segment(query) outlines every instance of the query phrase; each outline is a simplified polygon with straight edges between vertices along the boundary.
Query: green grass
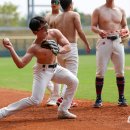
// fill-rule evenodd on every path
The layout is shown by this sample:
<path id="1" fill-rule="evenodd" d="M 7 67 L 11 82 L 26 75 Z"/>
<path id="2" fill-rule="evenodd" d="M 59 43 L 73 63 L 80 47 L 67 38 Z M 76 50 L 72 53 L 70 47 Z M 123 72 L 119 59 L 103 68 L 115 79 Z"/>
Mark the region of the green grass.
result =
<path id="1" fill-rule="evenodd" d="M 32 68 L 34 64 L 35 60 L 32 60 L 26 67 L 22 69 L 18 69 L 13 62 L 11 58 L 0 58 L 0 88 L 5 88 L 21 90 L 31 91 L 32 87 L 31 88 L 32 84 L 33 72 Z M 76 98 L 80 99 L 84 99 L 95 100 L 96 95 L 95 94 L 95 78 L 96 64 L 95 55 L 86 55 L 84 56 L 80 56 L 79 63 L 79 68 L 78 77 L 80 82 L 79 85 L 76 95 Z M 116 85 L 116 80 L 114 70 L 107 70 L 106 74 L 105 75 L 105 79 L 104 84 L 102 98 L 103 96 L 103 101 L 112 102 L 117 102 L 118 97 L 118 93 Z M 128 102 L 129 104 L 130 102 L 130 83 L 129 79 L 130 75 L 130 70 L 125 70 L 126 81 L 125 92 L 125 96 Z M 129 61 L 130 55 L 126 55 L 126 66 L 130 66 L 130 59 Z M 110 63 L 108 67 L 112 67 L 113 66 L 111 62 Z"/>
<path id="2" fill-rule="evenodd" d="M 80 56 L 80 60 L 79 67 L 78 77 L 80 82 L 78 90 L 75 97 L 83 99 L 82 98 L 88 99 L 95 100 L 96 95 L 95 94 L 95 81 L 96 63 L 96 59 L 95 55 L 91 55 L 89 56 Z M 105 75 L 104 85 L 103 89 L 102 98 L 103 96 L 103 101 L 112 102 L 117 102 L 118 96 L 118 92 L 116 84 L 116 79 L 115 75 L 114 70 L 110 70 L 108 69 Z M 125 86 L 125 96 L 127 99 L 128 103 L 130 103 L 130 83 L 129 79 L 130 75 L 130 70 L 125 70 L 126 85 Z M 129 66 L 130 68 L 130 59 L 129 61 L 130 55 L 126 55 L 126 66 Z M 109 67 L 113 67 L 113 64 L 110 62 L 108 66 Z"/>

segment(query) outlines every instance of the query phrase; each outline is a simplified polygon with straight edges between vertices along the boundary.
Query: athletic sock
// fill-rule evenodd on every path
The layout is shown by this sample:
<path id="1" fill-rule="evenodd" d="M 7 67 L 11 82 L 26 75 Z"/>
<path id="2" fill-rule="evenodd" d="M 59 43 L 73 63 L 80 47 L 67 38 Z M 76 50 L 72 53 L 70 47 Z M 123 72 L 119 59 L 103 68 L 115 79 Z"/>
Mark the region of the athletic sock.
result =
<path id="1" fill-rule="evenodd" d="M 118 77 L 116 78 L 117 88 L 118 86 L 119 99 L 124 98 L 124 92 L 125 78 L 123 77 Z"/>
<path id="2" fill-rule="evenodd" d="M 104 78 L 97 78 L 96 76 L 96 80 L 95 83 L 96 89 L 97 99 L 101 100 L 101 95 L 104 81 Z"/>

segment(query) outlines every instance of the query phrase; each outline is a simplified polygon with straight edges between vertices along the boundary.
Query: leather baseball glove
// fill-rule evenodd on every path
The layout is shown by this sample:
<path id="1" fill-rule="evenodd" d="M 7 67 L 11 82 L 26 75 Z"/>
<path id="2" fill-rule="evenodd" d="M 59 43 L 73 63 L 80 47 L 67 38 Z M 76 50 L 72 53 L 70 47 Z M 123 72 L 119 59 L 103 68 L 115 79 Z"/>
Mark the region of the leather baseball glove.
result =
<path id="1" fill-rule="evenodd" d="M 59 47 L 57 43 L 53 40 L 46 40 L 41 43 L 41 47 L 44 48 L 52 50 L 53 54 L 56 55 L 59 53 Z"/>
<path id="2" fill-rule="evenodd" d="M 130 35 L 126 35 L 126 36 L 121 37 L 122 43 L 128 43 L 128 42 L 130 39 Z"/>
<path id="3" fill-rule="evenodd" d="M 120 31 L 121 40 L 123 40 L 121 42 L 125 44 L 126 42 L 127 44 L 130 39 L 130 35 L 128 31 L 129 30 L 123 29 Z"/>

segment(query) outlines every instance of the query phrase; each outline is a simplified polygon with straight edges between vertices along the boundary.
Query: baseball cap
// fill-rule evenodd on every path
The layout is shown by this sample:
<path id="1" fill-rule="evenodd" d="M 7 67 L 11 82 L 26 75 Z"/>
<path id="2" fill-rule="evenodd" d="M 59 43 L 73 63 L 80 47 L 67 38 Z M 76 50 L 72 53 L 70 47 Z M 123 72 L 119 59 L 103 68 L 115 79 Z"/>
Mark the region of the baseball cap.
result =
<path id="1" fill-rule="evenodd" d="M 56 5 L 60 4 L 60 0 L 51 0 L 51 4 L 56 4 Z"/>

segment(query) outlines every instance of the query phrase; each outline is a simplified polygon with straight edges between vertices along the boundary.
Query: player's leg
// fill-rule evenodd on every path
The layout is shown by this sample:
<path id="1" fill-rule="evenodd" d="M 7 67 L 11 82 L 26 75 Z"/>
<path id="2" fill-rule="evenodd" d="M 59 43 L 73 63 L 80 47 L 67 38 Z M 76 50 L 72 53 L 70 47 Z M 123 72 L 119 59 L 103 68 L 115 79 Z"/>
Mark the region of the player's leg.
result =
<path id="1" fill-rule="evenodd" d="M 46 102 L 47 106 L 53 106 L 57 105 L 57 101 L 60 97 L 60 95 L 61 85 L 53 82 L 53 90 L 50 97 L 47 102 L 47 104 Z"/>
<path id="2" fill-rule="evenodd" d="M 36 67 L 34 67 L 34 77 L 33 81 L 32 96 L 30 97 L 24 98 L 19 101 L 13 103 L 9 105 L 8 106 L 1 109 L 0 110 L 0 119 L 7 116 L 12 115 L 14 113 L 18 112 L 18 111 L 26 108 L 30 106 L 37 105 L 41 103 L 43 99 L 45 91 L 47 85 L 51 79 L 53 75 L 54 70 L 52 70 L 52 72 L 43 71 L 43 68 L 41 68 L 38 66 Z"/>
<path id="3" fill-rule="evenodd" d="M 93 107 L 98 108 L 102 106 L 102 92 L 104 81 L 104 75 L 106 71 L 108 63 L 109 62 L 112 51 L 112 46 L 111 46 L 112 44 L 108 42 L 111 42 L 106 39 L 101 39 L 98 43 L 96 49 L 96 77 L 95 81 L 96 93 L 96 100 L 93 106 Z"/>
<path id="4" fill-rule="evenodd" d="M 60 89 L 61 85 L 56 83 L 53 83 L 54 87 L 54 88 L 48 101 L 47 102 L 47 106 L 53 106 L 57 105 L 57 101 L 60 96 Z"/>
<path id="5" fill-rule="evenodd" d="M 58 108 L 58 117 L 61 118 L 76 118 L 76 116 L 75 115 L 70 113 L 68 110 L 69 109 L 75 93 L 78 85 L 78 81 L 77 77 L 73 75 L 70 71 L 60 66 L 58 66 L 54 76 L 52 79 L 55 83 L 56 82 L 62 84 L 66 84 L 67 86 L 67 88 L 65 94 L 63 98 L 63 101 Z"/>
<path id="6" fill-rule="evenodd" d="M 69 70 L 70 71 L 76 76 L 77 76 L 78 68 L 79 57 L 78 56 L 78 51 L 77 44 L 75 43 L 70 43 L 72 44 L 71 47 L 71 52 L 70 52 L 65 55 L 63 55 L 65 56 L 60 58 L 59 56 L 58 60 L 61 65 L 62 66 Z M 62 100 L 60 99 L 63 99 L 67 86 L 67 85 L 64 84 L 62 90 L 61 94 L 61 98 L 57 101 L 58 106 Z M 74 100 L 71 104 L 71 107 L 73 107 L 77 106 L 77 104 Z"/>
<path id="7" fill-rule="evenodd" d="M 51 80 L 47 86 L 47 88 L 51 94 L 52 94 L 52 93 L 54 89 L 54 85 L 52 81 Z"/>
<path id="8" fill-rule="evenodd" d="M 119 95 L 118 104 L 120 106 L 126 106 L 128 105 L 124 96 L 125 81 L 124 72 L 124 64 L 125 58 L 124 49 L 124 45 L 119 43 L 120 42 L 116 42 L 115 44 L 114 42 L 114 52 L 112 56 L 112 61 L 114 65 L 116 76 L 116 81 Z"/>

